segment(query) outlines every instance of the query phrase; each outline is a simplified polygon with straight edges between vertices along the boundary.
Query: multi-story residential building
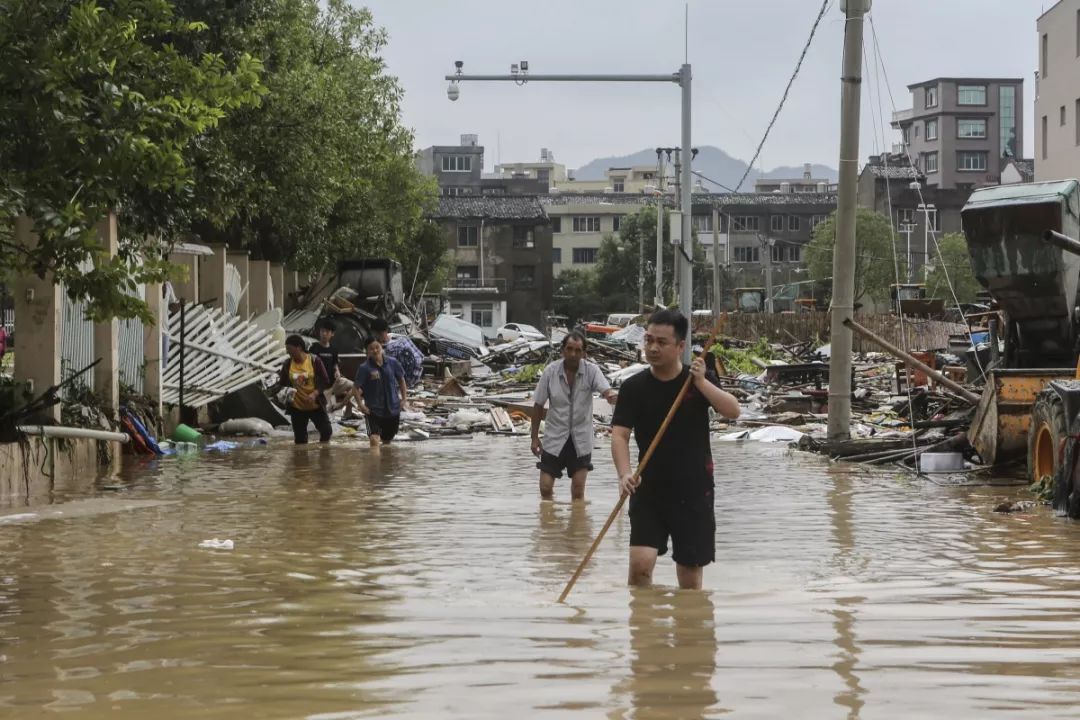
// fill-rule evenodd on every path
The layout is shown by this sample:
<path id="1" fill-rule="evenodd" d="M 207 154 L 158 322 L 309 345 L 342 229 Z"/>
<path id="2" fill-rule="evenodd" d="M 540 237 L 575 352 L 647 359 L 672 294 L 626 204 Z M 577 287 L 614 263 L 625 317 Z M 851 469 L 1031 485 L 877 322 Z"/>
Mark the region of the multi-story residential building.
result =
<path id="1" fill-rule="evenodd" d="M 858 202 L 860 207 L 871 209 L 891 219 L 898 250 L 906 254 L 910 248 L 909 266 L 913 278 L 921 278 L 929 251 L 931 265 L 934 253 L 933 235 L 962 232 L 961 212 L 973 191 L 966 187 L 943 188 L 928 184 L 926 175 L 910 165 L 906 156 L 899 153 L 883 156 L 871 156 L 860 175 L 858 186 Z M 1021 161 L 1014 161 L 1008 167 L 1018 166 Z"/>
<path id="2" fill-rule="evenodd" d="M 637 194 L 655 191 L 658 186 L 658 167 L 653 165 L 614 168 L 606 170 L 604 180 L 578 180 L 573 178 L 572 174 L 565 180 L 552 183 L 552 192 L 586 193 Z M 673 181 L 670 177 L 664 183 L 669 189 Z"/>
<path id="3" fill-rule="evenodd" d="M 836 184 L 827 178 L 812 178 L 812 165 L 808 163 L 804 167 L 803 177 L 799 178 L 760 178 L 754 182 L 754 192 L 761 193 L 772 193 L 776 192 L 783 193 L 791 192 L 798 193 L 811 193 L 826 194 L 837 190 Z"/>
<path id="4" fill-rule="evenodd" d="M 495 175 L 504 178 L 530 178 L 544 183 L 544 192 L 548 191 L 549 187 L 556 183 L 565 183 L 569 177 L 566 166 L 555 162 L 553 152 L 546 148 L 541 148 L 540 161 L 535 163 L 512 163 L 495 165 Z"/>
<path id="5" fill-rule="evenodd" d="M 815 226 L 827 218 L 836 210 L 837 198 L 836 193 L 782 192 L 718 194 L 695 195 L 693 199 L 693 226 L 697 233 L 697 238 L 710 260 L 713 250 L 713 209 L 717 210 L 720 224 L 718 232 L 720 261 L 727 286 L 722 288 L 724 297 L 728 299 L 730 290 L 739 287 L 767 287 L 769 272 L 773 288 L 807 281 L 805 249 L 812 239 Z"/>
<path id="6" fill-rule="evenodd" d="M 553 236 L 552 264 L 554 277 L 568 269 L 591 269 L 595 266 L 600 246 L 605 235 L 618 235 L 623 218 L 636 213 L 646 204 L 655 204 L 656 200 L 642 194 L 581 194 L 561 193 L 540 197 L 541 202 L 550 220 Z"/>
<path id="7" fill-rule="evenodd" d="M 435 177 L 443 196 L 481 195 L 484 160 L 484 147 L 478 144 L 478 136 L 473 134 L 462 134 L 459 146 L 433 146 L 422 150 L 417 154 L 416 165 L 422 173 Z"/>
<path id="8" fill-rule="evenodd" d="M 892 125 L 902 132 L 904 142 L 919 171 L 925 176 L 926 185 L 943 189 L 965 188 L 969 189 L 999 183 L 1004 159 L 1021 158 L 1023 138 L 1023 78 L 938 78 L 909 86 L 914 107 L 894 113 Z"/>
<path id="9" fill-rule="evenodd" d="M 540 326 L 552 303 L 552 242 L 551 226 L 537 197 L 522 196 L 445 196 L 440 198 L 439 209 L 430 216 L 443 228 L 448 248 L 454 258 L 454 271 L 446 286 L 451 311 L 460 313 L 463 319 L 479 325 L 488 336 L 493 337 L 498 328 L 508 322 L 521 322 Z"/>
<path id="10" fill-rule="evenodd" d="M 1080 0 L 1061 0 L 1038 19 L 1039 66 L 1035 105 L 1035 177 L 1039 182 L 1080 177 Z"/>

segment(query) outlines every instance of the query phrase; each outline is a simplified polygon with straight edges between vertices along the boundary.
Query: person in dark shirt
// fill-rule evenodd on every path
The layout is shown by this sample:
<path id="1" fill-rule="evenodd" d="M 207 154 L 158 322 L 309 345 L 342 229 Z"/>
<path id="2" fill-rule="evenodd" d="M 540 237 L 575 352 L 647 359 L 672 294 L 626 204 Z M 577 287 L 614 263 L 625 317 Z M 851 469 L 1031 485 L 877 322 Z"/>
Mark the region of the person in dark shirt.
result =
<path id="1" fill-rule="evenodd" d="M 367 418 L 368 432 L 371 446 L 376 449 L 382 444 L 390 444 L 399 429 L 400 414 L 407 401 L 407 389 L 404 370 L 398 361 L 385 353 L 381 344 L 374 336 L 366 342 L 367 361 L 358 368 L 354 383 L 353 394 L 361 411 Z"/>
<path id="2" fill-rule="evenodd" d="M 688 369 L 680 360 L 687 340 L 688 321 L 679 311 L 662 310 L 651 317 L 643 341 L 648 368 L 622 383 L 612 421 L 612 455 L 619 478 L 621 493 L 630 495 L 629 512 L 631 527 L 628 583 L 635 586 L 650 586 L 657 557 L 667 552 L 667 541 L 671 539 L 679 586 L 685 589 L 700 589 L 704 566 L 715 560 L 714 480 L 709 431 L 709 406 L 728 419 L 740 415 L 738 400 L 706 379 L 704 359 L 696 358 Z M 639 460 L 649 446 L 687 378 L 692 378 L 690 386 L 641 478 L 634 479 L 629 443 L 632 432 L 639 450 Z"/>
<path id="3" fill-rule="evenodd" d="M 382 319 L 376 319 L 371 324 L 371 329 L 375 338 L 382 344 L 385 354 L 397 360 L 401 365 L 404 371 L 407 386 L 412 388 L 418 385 L 423 375 L 423 367 L 424 355 L 408 337 L 402 335 L 392 339 L 390 337 L 388 323 Z"/>
<path id="4" fill-rule="evenodd" d="M 329 378 L 331 385 L 325 392 L 328 410 L 333 410 L 336 404 L 335 398 L 350 394 L 353 384 L 349 379 L 342 376 L 340 372 L 338 351 L 331 347 L 336 330 L 336 326 L 331 318 L 322 318 L 315 323 L 320 343 L 310 345 L 309 352 L 319 358 L 323 365 Z"/>

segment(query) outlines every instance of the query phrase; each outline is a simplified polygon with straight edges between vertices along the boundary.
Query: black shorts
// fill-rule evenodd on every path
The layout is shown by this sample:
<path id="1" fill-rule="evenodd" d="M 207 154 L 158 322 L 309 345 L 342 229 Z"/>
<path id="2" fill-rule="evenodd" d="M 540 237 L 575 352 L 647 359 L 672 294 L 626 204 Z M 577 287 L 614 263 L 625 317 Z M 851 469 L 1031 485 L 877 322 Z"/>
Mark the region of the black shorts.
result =
<path id="1" fill-rule="evenodd" d="M 564 469 L 570 477 L 583 469 L 590 471 L 594 468 L 591 463 L 591 454 L 578 456 L 572 439 L 568 439 L 558 457 L 543 450 L 536 467 L 554 478 L 560 478 Z"/>
<path id="2" fill-rule="evenodd" d="M 660 556 L 667 552 L 667 542 L 670 535 L 673 548 L 673 559 L 680 565 L 687 567 L 701 567 L 715 561 L 715 520 L 713 490 L 706 490 L 698 499 L 673 499 L 649 497 L 645 498 L 633 494 L 630 498 L 629 516 L 631 525 L 630 545 L 656 548 Z"/>
<path id="3" fill-rule="evenodd" d="M 373 414 L 367 414 L 366 421 L 369 435 L 378 435 L 383 443 L 390 443 L 396 435 L 398 431 L 400 422 L 400 416 L 379 417 Z"/>

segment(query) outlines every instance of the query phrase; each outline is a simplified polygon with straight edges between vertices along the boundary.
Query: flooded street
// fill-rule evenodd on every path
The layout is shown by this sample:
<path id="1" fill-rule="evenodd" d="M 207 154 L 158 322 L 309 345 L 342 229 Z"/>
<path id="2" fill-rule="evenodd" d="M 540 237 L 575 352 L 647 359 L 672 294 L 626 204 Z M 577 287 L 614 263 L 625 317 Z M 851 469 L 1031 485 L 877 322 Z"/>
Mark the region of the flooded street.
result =
<path id="1" fill-rule="evenodd" d="M 717 443 L 717 562 L 705 571 L 706 592 L 675 592 L 672 561 L 658 563 L 658 589 L 632 592 L 625 587 L 627 520 L 618 520 L 564 607 L 553 602 L 617 499 L 606 441 L 600 444 L 585 506 L 570 504 L 566 479 L 557 484 L 555 503 L 540 503 L 527 438 L 480 438 L 396 445 L 375 455 L 358 443 L 295 448 L 288 443 L 125 467 L 126 492 L 101 494 L 112 502 L 156 501 L 148 506 L 43 519 L 0 519 L 0 716 L 23 718 L 73 711 L 78 717 L 141 718 L 687 718 L 1075 717 L 1080 697 L 1080 527 L 1041 509 L 1012 517 L 992 513 L 996 500 L 1025 497 L 1023 488 L 946 488 L 889 472 L 862 472 L 773 446 Z M 211 538 L 233 540 L 232 551 L 198 547 Z"/>

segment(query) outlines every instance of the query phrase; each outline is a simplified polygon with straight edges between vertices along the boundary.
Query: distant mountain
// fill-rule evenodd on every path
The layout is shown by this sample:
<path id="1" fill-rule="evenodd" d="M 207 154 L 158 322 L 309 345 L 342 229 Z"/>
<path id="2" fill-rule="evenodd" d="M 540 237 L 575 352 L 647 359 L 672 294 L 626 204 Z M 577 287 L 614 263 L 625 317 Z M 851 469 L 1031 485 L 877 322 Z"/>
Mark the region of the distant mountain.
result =
<path id="1" fill-rule="evenodd" d="M 699 147 L 699 153 L 694 161 L 694 170 L 716 182 L 734 189 L 747 169 L 747 163 L 732 157 L 719 148 L 712 146 Z M 580 180 L 602 180 L 608 168 L 656 164 L 656 149 L 646 149 L 629 155 L 596 159 L 576 170 L 574 176 Z M 754 182 L 759 178 L 773 179 L 782 178 L 802 178 L 804 170 L 802 166 L 792 167 L 784 166 L 762 173 L 753 168 L 740 189 L 751 192 Z M 837 182 L 838 173 L 835 169 L 821 165 L 812 165 L 812 173 L 815 178 L 826 178 L 831 182 Z M 703 181 L 708 189 L 714 191 L 724 191 L 718 184 Z"/>

